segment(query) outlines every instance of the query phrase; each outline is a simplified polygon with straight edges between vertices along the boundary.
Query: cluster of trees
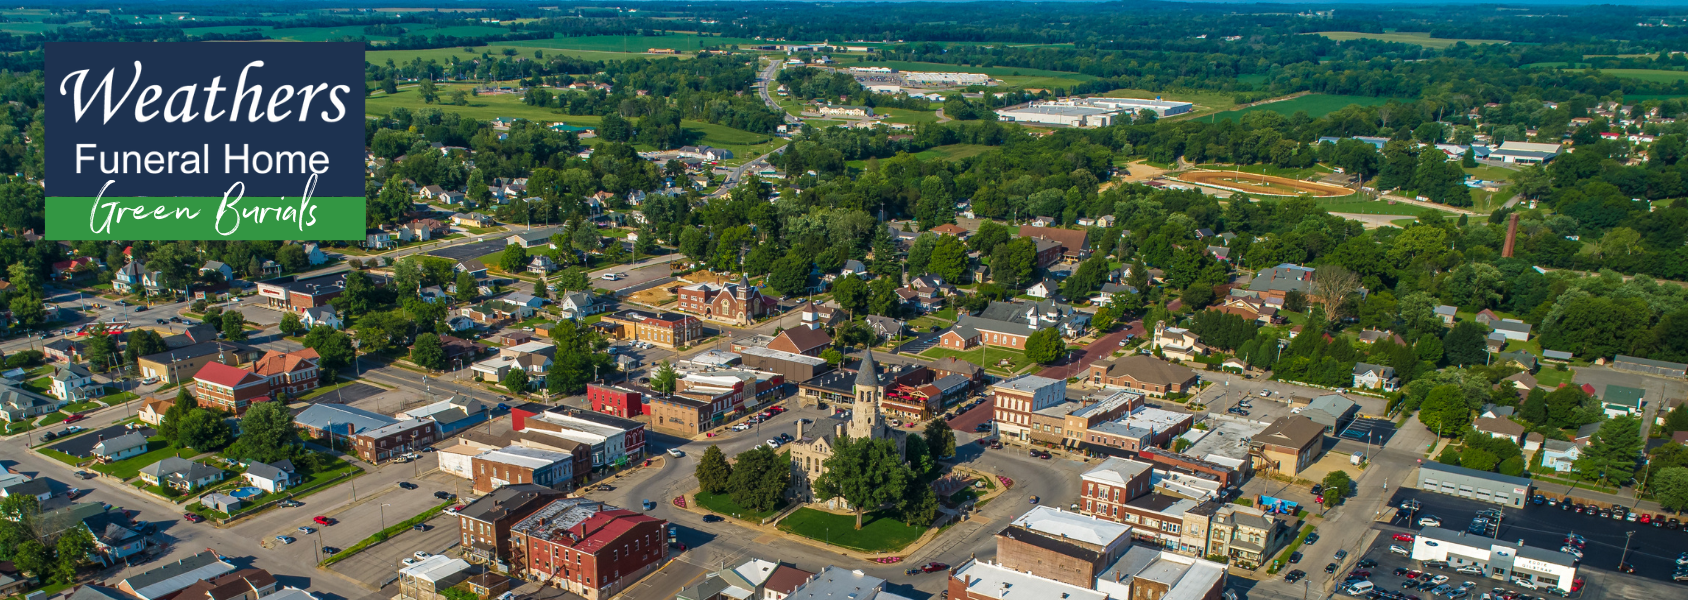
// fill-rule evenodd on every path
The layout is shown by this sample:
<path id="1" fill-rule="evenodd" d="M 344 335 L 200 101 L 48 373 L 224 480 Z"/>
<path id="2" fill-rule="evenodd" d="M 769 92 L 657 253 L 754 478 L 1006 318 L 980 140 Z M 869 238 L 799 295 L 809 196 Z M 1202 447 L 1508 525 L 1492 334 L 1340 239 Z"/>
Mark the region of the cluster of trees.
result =
<path id="1" fill-rule="evenodd" d="M 1480 471 L 1495 472 L 1510 476 L 1522 476 L 1526 468 L 1526 462 L 1520 447 L 1509 439 L 1493 437 L 1486 433 L 1468 429 L 1462 436 L 1461 447 L 1448 446 L 1435 460 L 1444 464 L 1459 466 Z"/>
<path id="2" fill-rule="evenodd" d="M 738 455 L 730 465 L 718 446 L 711 445 L 702 456 L 695 473 L 702 492 L 709 494 L 728 493 L 734 504 L 755 511 L 769 511 L 781 504 L 789 484 L 792 470 L 789 463 L 767 446 L 761 445 Z"/>
<path id="3" fill-rule="evenodd" d="M 95 549 L 95 541 L 86 527 L 61 528 L 57 521 L 50 522 L 42 517 L 38 498 L 29 494 L 13 494 L 0 500 L 0 560 L 10 561 L 22 572 L 39 578 L 42 583 L 71 584 L 77 580 L 77 571 Z"/>
<path id="4" fill-rule="evenodd" d="M 175 401 L 167 410 L 157 431 L 159 435 L 181 448 L 190 448 L 198 452 L 215 452 L 229 446 L 234 440 L 234 429 L 227 419 L 228 415 L 222 411 L 199 407 L 195 398 L 185 389 L 179 389 Z"/>

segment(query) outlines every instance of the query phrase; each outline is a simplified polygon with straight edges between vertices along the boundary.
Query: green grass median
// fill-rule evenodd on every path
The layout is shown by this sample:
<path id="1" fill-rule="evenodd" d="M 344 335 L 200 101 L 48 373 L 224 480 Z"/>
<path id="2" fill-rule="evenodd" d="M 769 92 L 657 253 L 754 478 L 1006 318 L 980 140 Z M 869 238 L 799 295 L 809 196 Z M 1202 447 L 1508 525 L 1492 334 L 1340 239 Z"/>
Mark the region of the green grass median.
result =
<path id="1" fill-rule="evenodd" d="M 330 557 L 322 562 L 322 566 L 329 566 L 369 548 L 432 518 L 440 513 L 447 507 L 454 504 L 458 501 L 454 499 L 442 503 L 425 511 L 418 515 L 376 533 Z"/>

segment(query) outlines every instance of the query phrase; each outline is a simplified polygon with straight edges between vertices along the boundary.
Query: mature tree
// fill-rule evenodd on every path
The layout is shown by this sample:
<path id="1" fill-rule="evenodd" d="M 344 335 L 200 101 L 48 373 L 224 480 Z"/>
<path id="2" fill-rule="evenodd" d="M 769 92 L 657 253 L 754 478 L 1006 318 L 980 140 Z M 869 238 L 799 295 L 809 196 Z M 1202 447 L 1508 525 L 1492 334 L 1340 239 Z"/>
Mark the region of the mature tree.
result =
<path id="1" fill-rule="evenodd" d="M 1056 328 L 1046 328 L 1035 332 L 1026 338 L 1025 347 L 1025 352 L 1027 359 L 1039 364 L 1049 364 L 1063 357 L 1067 351 L 1065 343 L 1059 332 Z"/>
<path id="2" fill-rule="evenodd" d="M 678 375 L 671 365 L 668 361 L 660 361 L 650 377 L 650 386 L 655 391 L 666 394 L 671 394 L 676 390 Z"/>
<path id="3" fill-rule="evenodd" d="M 1473 321 L 1461 321 L 1446 333 L 1443 338 L 1443 349 L 1445 358 L 1449 364 L 1462 366 L 1486 364 L 1487 356 L 1486 338 L 1487 334 L 1485 327 Z"/>
<path id="4" fill-rule="evenodd" d="M 767 281 L 769 287 L 785 295 L 800 295 L 806 288 L 811 262 L 795 254 L 791 254 L 776 261 Z"/>
<path id="5" fill-rule="evenodd" d="M 1644 441 L 1640 432 L 1640 419 L 1626 415 L 1610 419 L 1601 425 L 1574 464 L 1576 474 L 1585 480 L 1620 485 L 1627 483 L 1633 476 Z"/>
<path id="6" fill-rule="evenodd" d="M 232 429 L 219 412 L 206 409 L 193 409 L 181 422 L 177 429 L 178 445 L 201 452 L 211 452 L 219 450 L 229 445 L 233 438 Z"/>
<path id="7" fill-rule="evenodd" d="M 789 483 L 791 471 L 790 463 L 782 459 L 772 448 L 765 445 L 760 445 L 738 455 L 729 477 L 728 486 L 733 501 L 740 506 L 754 511 L 767 511 L 777 506 Z"/>
<path id="8" fill-rule="evenodd" d="M 13 560 L 14 564 L 20 571 L 39 577 L 44 581 L 48 580 L 50 575 L 49 570 L 53 568 L 54 563 L 52 550 L 40 542 L 34 539 L 28 539 L 15 548 Z"/>
<path id="9" fill-rule="evenodd" d="M 712 444 L 704 453 L 695 468 L 694 473 L 702 491 L 709 494 L 719 494 L 728 490 L 729 480 L 732 474 L 732 467 L 726 459 L 724 454 L 718 446 Z"/>
<path id="10" fill-rule="evenodd" d="M 869 285 L 871 292 L 869 304 L 870 311 L 874 314 L 894 318 L 898 317 L 902 307 L 902 298 L 896 293 L 897 285 L 891 277 L 880 277 L 873 280 Z"/>
<path id="11" fill-rule="evenodd" d="M 455 298 L 460 302 L 471 302 L 479 295 L 478 285 L 474 277 L 467 272 L 458 272 L 455 278 Z"/>
<path id="12" fill-rule="evenodd" d="M 136 329 L 129 332 L 128 344 L 124 350 L 124 357 L 127 362 L 133 364 L 139 358 L 167 351 L 168 347 L 159 333 L 155 331 L 144 329 Z"/>
<path id="13" fill-rule="evenodd" d="M 221 327 L 220 329 L 226 339 L 233 341 L 244 341 L 247 337 L 247 333 L 244 326 L 246 322 L 243 315 L 240 311 L 228 311 L 223 314 L 220 321 Z"/>
<path id="14" fill-rule="evenodd" d="M 905 459 L 913 475 L 920 477 L 930 473 L 937 465 L 923 437 L 911 435 L 905 439 Z"/>
<path id="15" fill-rule="evenodd" d="M 916 482 L 906 487 L 904 496 L 899 501 L 898 508 L 901 519 L 908 526 L 919 528 L 929 527 L 936 518 L 938 513 L 939 502 L 931 486 Z"/>
<path id="16" fill-rule="evenodd" d="M 417 336 L 411 347 L 411 360 L 418 365 L 431 370 L 442 370 L 446 367 L 444 350 L 439 335 L 432 333 L 424 333 Z"/>
<path id="17" fill-rule="evenodd" d="M 1663 429 L 1665 432 L 1688 431 L 1688 402 L 1678 402 L 1676 406 L 1669 411 L 1666 415 Z"/>
<path id="18" fill-rule="evenodd" d="M 502 385 L 512 394 L 519 396 L 524 395 L 529 389 L 529 377 L 527 371 L 517 368 L 508 371 L 501 381 Z"/>
<path id="19" fill-rule="evenodd" d="M 519 244 L 508 244 L 500 254 L 498 265 L 501 270 L 512 274 L 524 272 L 529 260 L 526 249 Z"/>
<path id="20" fill-rule="evenodd" d="M 282 402 L 259 402 L 252 405 L 240 420 L 240 435 L 226 453 L 231 456 L 262 462 L 274 462 L 291 456 L 298 441 L 298 432 L 291 413 Z"/>
<path id="21" fill-rule="evenodd" d="M 377 297 L 378 291 L 367 274 L 361 271 L 351 271 L 346 274 L 342 294 L 330 302 L 344 319 L 352 319 L 362 315 L 378 306 Z"/>
<path id="22" fill-rule="evenodd" d="M 990 257 L 990 271 L 992 280 L 1002 285 L 1012 288 L 1021 288 L 1030 282 L 1035 269 L 1036 250 L 1035 243 L 1029 238 L 1023 237 L 998 245 Z"/>
<path id="23" fill-rule="evenodd" d="M 841 497 L 851 505 L 856 517 L 855 528 L 859 530 L 862 524 L 862 517 L 866 512 L 902 499 L 912 477 L 904 465 L 893 442 L 883 439 L 840 439 L 833 455 L 825 461 L 826 472 L 814 481 L 814 490 L 821 499 Z"/>
<path id="24" fill-rule="evenodd" d="M 174 403 L 166 411 L 158 430 L 159 434 L 168 439 L 175 440 L 179 437 L 178 427 L 186 418 L 189 413 L 197 408 L 197 403 L 185 386 L 179 387 Z"/>
<path id="25" fill-rule="evenodd" d="M 1420 407 L 1418 418 L 1431 431 L 1446 437 L 1459 435 L 1471 422 L 1470 408 L 1460 387 L 1453 384 L 1443 384 L 1432 389 Z"/>
<path id="26" fill-rule="evenodd" d="M 309 259 L 302 245 L 296 244 L 286 244 L 277 250 L 275 259 L 287 273 L 299 272 L 309 267 Z"/>
<path id="27" fill-rule="evenodd" d="M 1323 489 L 1324 505 L 1327 508 L 1333 507 L 1341 503 L 1352 491 L 1352 481 L 1349 475 L 1341 470 L 1329 472 L 1322 480 Z"/>
<path id="28" fill-rule="evenodd" d="M 955 284 L 962 282 L 968 271 L 969 263 L 968 250 L 965 243 L 952 236 L 946 235 L 940 237 L 935 247 L 932 251 L 928 264 L 927 271 L 934 274 L 943 279 L 946 283 Z"/>
<path id="29" fill-rule="evenodd" d="M 841 307 L 853 313 L 861 313 L 867 308 L 870 293 L 868 284 L 854 274 L 848 274 L 837 279 L 832 286 L 833 295 Z"/>
<path id="30" fill-rule="evenodd" d="M 1678 467 L 1671 467 L 1661 471 L 1651 479 L 1648 487 L 1663 508 L 1675 512 L 1680 512 L 1688 509 L 1688 468 Z"/>
<path id="31" fill-rule="evenodd" d="M 1480 471 L 1492 471 L 1500 460 L 1494 453 L 1481 449 L 1469 448 L 1460 453 L 1460 461 L 1459 466 Z"/>
<path id="32" fill-rule="evenodd" d="M 934 419 L 923 429 L 923 436 L 927 447 L 931 450 L 932 454 L 938 457 L 949 457 L 954 455 L 956 440 L 954 432 L 944 419 Z"/>
<path id="33" fill-rule="evenodd" d="M 1313 298 L 1322 305 L 1328 318 L 1334 318 L 1338 316 L 1340 308 L 1360 289 L 1360 275 L 1338 265 L 1326 265 L 1315 270 L 1311 289 Z"/>
<path id="34" fill-rule="evenodd" d="M 278 327 L 279 331 L 285 336 L 295 336 L 307 330 L 301 322 L 297 314 L 290 311 L 284 313 Z"/>
<path id="35" fill-rule="evenodd" d="M 303 345 L 314 350 L 319 354 L 322 371 L 326 383 L 332 383 L 339 369 L 352 364 L 357 351 L 353 346 L 351 337 L 345 333 L 324 325 L 315 326 L 306 334 Z"/>

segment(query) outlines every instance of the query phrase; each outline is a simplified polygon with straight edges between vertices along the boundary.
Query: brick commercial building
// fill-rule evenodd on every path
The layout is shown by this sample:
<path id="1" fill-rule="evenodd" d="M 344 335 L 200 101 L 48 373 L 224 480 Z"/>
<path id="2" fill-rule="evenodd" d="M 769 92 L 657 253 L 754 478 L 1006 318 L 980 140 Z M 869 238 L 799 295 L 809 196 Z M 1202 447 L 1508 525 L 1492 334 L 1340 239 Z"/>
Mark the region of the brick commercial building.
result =
<path id="1" fill-rule="evenodd" d="M 739 350 L 743 367 L 780 374 L 786 382 L 799 382 L 811 379 L 833 368 L 825 360 L 817 357 L 776 350 L 769 347 L 747 347 Z"/>
<path id="2" fill-rule="evenodd" d="M 660 313 L 640 310 L 625 310 L 602 316 L 599 327 L 609 336 L 616 339 L 641 341 L 666 348 L 673 349 L 687 346 L 703 338 L 703 324 L 695 317 L 681 314 L 665 312 Z"/>
<path id="3" fill-rule="evenodd" d="M 270 389 L 280 395 L 296 397 L 319 387 L 319 364 L 320 358 L 315 350 L 307 348 L 302 350 L 286 353 L 272 352 L 265 355 L 253 365 L 253 371 L 269 380 Z"/>
<path id="4" fill-rule="evenodd" d="M 472 458 L 473 490 L 482 495 L 507 485 L 518 484 L 532 484 L 549 488 L 560 486 L 571 490 L 573 479 L 573 455 L 567 453 L 520 446 L 511 446 L 486 452 Z"/>
<path id="5" fill-rule="evenodd" d="M 618 386 L 604 384 L 590 383 L 587 390 L 587 398 L 591 405 L 593 411 L 625 418 L 630 418 L 643 414 L 643 394 L 639 391 Z"/>
<path id="6" fill-rule="evenodd" d="M 371 463 L 378 463 L 393 459 L 407 453 L 418 452 L 431 445 L 439 439 L 437 424 L 430 420 L 400 420 L 377 428 L 364 430 L 353 435 L 351 441 L 356 453 L 364 460 Z"/>
<path id="7" fill-rule="evenodd" d="M 1295 476 L 1314 462 L 1320 453 L 1324 436 L 1324 426 L 1307 417 L 1298 414 L 1278 418 L 1251 440 L 1249 452 L 1253 459 L 1256 470 Z"/>
<path id="8" fill-rule="evenodd" d="M 264 298 L 270 308 L 302 314 L 306 309 L 328 306 L 330 301 L 340 296 L 344 290 L 346 273 L 337 273 L 306 279 L 299 279 L 294 276 L 286 276 L 258 282 L 256 286 L 258 295 Z M 373 279 L 380 279 L 376 276 L 369 276 Z"/>
<path id="9" fill-rule="evenodd" d="M 996 428 L 1002 440 L 1026 444 L 1032 441 L 1034 413 L 1065 403 L 1066 381 L 1030 375 L 1025 375 L 992 385 L 989 390 L 994 398 L 994 418 L 996 422 Z"/>
<path id="10" fill-rule="evenodd" d="M 767 348 L 773 350 L 808 356 L 819 356 L 824 350 L 832 345 L 833 340 L 824 330 L 817 328 L 797 327 L 782 331 L 768 344 Z"/>
<path id="11" fill-rule="evenodd" d="M 858 372 L 863 362 L 858 361 L 855 368 L 839 368 L 798 384 L 801 404 L 812 406 L 820 402 L 849 404 L 855 402 Z M 934 374 L 928 367 L 918 364 L 890 363 L 882 365 L 876 364 L 873 369 L 878 389 L 882 392 L 903 386 L 916 387 L 932 382 Z"/>
<path id="12" fill-rule="evenodd" d="M 1149 448 L 1166 445 L 1175 437 L 1191 428 L 1194 415 L 1144 406 L 1139 406 L 1123 419 L 1097 424 L 1085 431 L 1085 442 L 1093 446 L 1133 453 L 1137 453 Z"/>
<path id="13" fill-rule="evenodd" d="M 213 341 L 191 345 L 137 358 L 137 364 L 142 378 L 158 377 L 164 385 L 191 379 L 206 364 L 212 362 L 233 366 L 251 363 L 262 355 L 264 351 L 242 344 L 227 342 Z"/>
<path id="14" fill-rule="evenodd" d="M 329 404 L 314 404 L 294 416 L 295 425 L 303 432 L 337 449 L 347 449 L 351 447 L 353 438 L 361 433 L 382 428 L 400 422 L 394 418 L 349 406 Z"/>
<path id="15" fill-rule="evenodd" d="M 665 532 L 666 521 L 583 498 L 557 499 L 510 527 L 512 561 L 527 578 L 562 588 L 591 600 L 605 600 L 629 588 L 640 579 L 666 563 L 668 548 Z"/>
<path id="16" fill-rule="evenodd" d="M 193 394 L 200 407 L 216 409 L 242 416 L 252 403 L 270 400 L 270 379 L 251 371 L 210 361 L 195 374 Z"/>
<path id="17" fill-rule="evenodd" d="M 996 559 L 1001 566 L 1017 571 L 1030 573 L 1059 582 L 1088 588 L 1093 585 L 1097 575 L 1124 554 L 1131 546 L 1131 526 L 1046 506 L 1037 506 L 1012 522 L 996 535 Z"/>
<path id="18" fill-rule="evenodd" d="M 1226 465 L 1167 450 L 1151 447 L 1138 451 L 1137 459 L 1153 463 L 1156 469 L 1211 476 L 1216 481 L 1223 487 L 1240 486 L 1247 473 Z M 1246 461 L 1240 461 L 1245 469 L 1250 464 Z"/>
<path id="19" fill-rule="evenodd" d="M 646 432 L 644 423 L 611 415 L 565 406 L 550 407 L 546 412 L 524 419 L 518 431 L 529 432 L 567 439 L 586 444 L 591 447 L 592 464 L 594 468 L 623 464 L 644 458 Z"/>
<path id="20" fill-rule="evenodd" d="M 1120 515 L 1120 508 L 1132 499 L 1147 493 L 1152 489 L 1152 464 L 1118 457 L 1108 459 L 1081 475 L 1081 495 L 1084 499 L 1081 505 L 1081 513 L 1116 522 L 1124 522 Z"/>
<path id="21" fill-rule="evenodd" d="M 1092 363 L 1086 376 L 1093 385 L 1127 388 L 1155 397 L 1161 397 L 1171 394 L 1192 392 L 1199 379 L 1192 369 L 1173 364 L 1150 355 L 1133 354 L 1117 359 Z"/>
<path id="22" fill-rule="evenodd" d="M 501 487 L 486 495 L 480 497 L 458 511 L 462 546 L 465 550 L 464 557 L 471 562 L 482 564 L 507 561 L 510 556 L 510 527 L 556 499 L 567 496 L 565 492 L 533 484 L 514 484 Z"/>
<path id="23" fill-rule="evenodd" d="M 689 436 L 703 432 L 725 422 L 727 415 L 731 413 L 729 400 L 725 397 L 708 399 L 697 398 L 690 394 L 667 394 L 653 393 L 644 397 L 649 403 L 652 427 Z"/>

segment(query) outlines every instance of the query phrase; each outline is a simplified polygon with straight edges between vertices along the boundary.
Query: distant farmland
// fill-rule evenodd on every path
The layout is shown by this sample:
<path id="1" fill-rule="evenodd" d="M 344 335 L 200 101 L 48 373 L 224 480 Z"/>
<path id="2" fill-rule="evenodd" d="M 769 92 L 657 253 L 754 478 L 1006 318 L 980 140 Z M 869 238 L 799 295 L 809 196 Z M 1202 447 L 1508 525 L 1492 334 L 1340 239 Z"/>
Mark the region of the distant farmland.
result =
<path id="1" fill-rule="evenodd" d="M 1336 31 L 1338 32 L 1319 32 L 1310 35 L 1320 35 L 1338 41 L 1347 41 L 1359 39 L 1368 39 L 1387 42 L 1409 43 L 1437 49 L 1447 48 L 1460 42 L 1464 42 L 1470 45 L 1487 44 L 1509 44 L 1507 40 L 1475 39 L 1456 39 L 1432 38 L 1429 33 L 1421 32 L 1406 32 L 1372 33 Z"/>
<path id="2" fill-rule="evenodd" d="M 1276 112 L 1288 116 L 1300 112 L 1305 112 L 1311 117 L 1317 118 L 1351 105 L 1374 106 L 1386 103 L 1392 98 L 1319 94 L 1311 94 L 1290 100 L 1266 104 L 1245 109 L 1221 112 L 1201 118 L 1210 120 L 1229 119 L 1239 119 L 1245 113 L 1265 110 Z"/>

